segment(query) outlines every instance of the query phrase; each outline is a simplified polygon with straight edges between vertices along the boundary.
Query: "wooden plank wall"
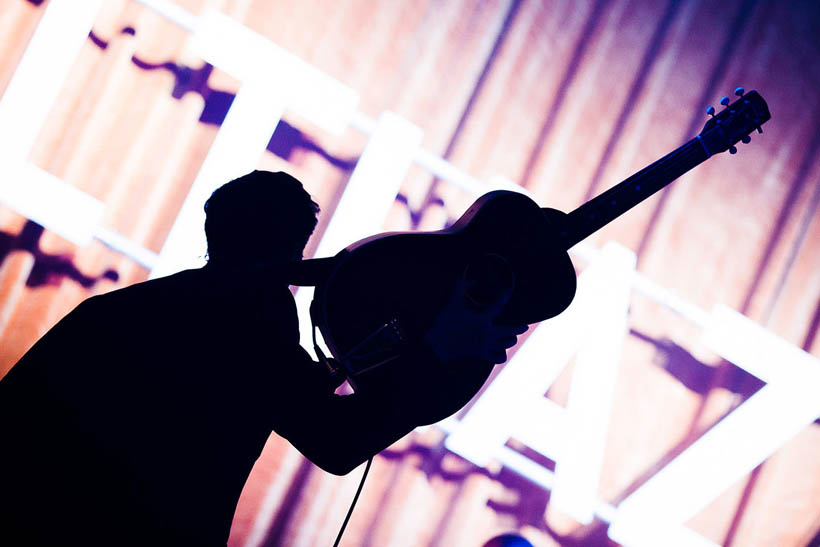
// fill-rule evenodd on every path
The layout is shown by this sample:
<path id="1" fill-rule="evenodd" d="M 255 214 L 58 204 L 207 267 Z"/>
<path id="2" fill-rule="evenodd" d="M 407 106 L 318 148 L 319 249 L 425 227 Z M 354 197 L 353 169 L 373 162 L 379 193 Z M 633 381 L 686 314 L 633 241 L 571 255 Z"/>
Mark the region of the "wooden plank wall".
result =
<path id="1" fill-rule="evenodd" d="M 568 211 L 694 136 L 705 120 L 704 109 L 739 84 L 762 91 L 774 118 L 736 157 L 724 154 L 706 163 L 590 239 L 595 247 L 613 239 L 637 252 L 639 271 L 704 309 L 724 302 L 814 356 L 820 356 L 820 221 L 817 214 L 820 190 L 820 4 L 812 0 L 471 0 L 368 0 L 276 2 L 261 0 L 180 0 L 176 3 L 195 14 L 214 6 L 360 92 L 360 110 L 371 117 L 390 109 L 425 129 L 423 145 L 481 180 L 500 175 L 527 187 L 542 204 Z M 158 252 L 214 137 L 237 82 L 218 71 L 211 71 L 184 49 L 187 33 L 132 0 L 109 0 L 28 159 L 106 203 L 105 225 Z M 537 545 L 607 545 L 602 523 L 583 527 L 548 507 L 548 493 L 505 470 L 479 470 L 442 448 L 442 433 L 434 429 L 412 434 L 377 458 L 343 545 L 477 546 L 496 533 L 517 529 Z M 659 466 L 760 386 L 700 346 L 696 329 L 643 296 L 634 295 L 599 494 L 615 505 Z M 84 298 L 147 279 L 148 270 L 97 243 L 80 249 L 0 205 L 0 374 L 4 374 L 37 338 Z M 820 529 L 820 425 L 811 425 L 688 523 L 717 544 L 738 546 L 805 545 Z M 341 479 L 320 472 L 274 434 L 264 451 L 240 500 L 230 545 L 330 545 L 358 484 L 359 471 Z M 325 224 L 367 138 L 351 129 L 341 137 L 328 136 L 300 119 L 285 117 L 259 167 L 286 170 L 301 178 L 323 208 Z M 462 213 L 473 197 L 413 167 L 401 190 L 408 204 L 396 203 L 384 229 L 435 229 Z M 0 91 L 7 86 L 47 3 L 22 0 L 0 0 Z M 658 362 L 671 362 L 671 347 L 705 374 L 698 385 L 667 372 Z M 548 394 L 558 402 L 566 395 L 566 374 Z"/>

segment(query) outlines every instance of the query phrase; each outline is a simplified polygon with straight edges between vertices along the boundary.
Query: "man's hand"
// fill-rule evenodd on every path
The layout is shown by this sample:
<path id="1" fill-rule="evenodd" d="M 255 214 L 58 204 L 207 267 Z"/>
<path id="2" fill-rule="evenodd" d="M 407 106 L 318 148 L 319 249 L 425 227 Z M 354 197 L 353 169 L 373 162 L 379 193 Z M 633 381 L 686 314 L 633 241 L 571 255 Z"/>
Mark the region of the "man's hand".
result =
<path id="1" fill-rule="evenodd" d="M 517 336 L 527 330 L 527 325 L 513 326 L 502 326 L 494 324 L 494 320 L 512 295 L 510 290 L 504 292 L 483 311 L 475 311 L 466 304 L 466 295 L 470 283 L 461 279 L 456 285 L 451 298 L 439 314 L 430 330 L 424 335 L 424 341 L 429 345 L 442 361 L 457 359 L 475 359 L 489 361 L 496 364 L 503 363 L 506 359 L 506 349 L 516 344 Z"/>

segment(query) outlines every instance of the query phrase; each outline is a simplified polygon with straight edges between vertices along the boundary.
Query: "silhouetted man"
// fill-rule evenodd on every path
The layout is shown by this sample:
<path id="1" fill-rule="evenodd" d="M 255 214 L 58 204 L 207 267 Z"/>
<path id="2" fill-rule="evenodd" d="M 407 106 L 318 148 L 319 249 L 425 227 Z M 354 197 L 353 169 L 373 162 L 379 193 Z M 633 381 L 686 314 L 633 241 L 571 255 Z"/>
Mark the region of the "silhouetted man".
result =
<path id="1" fill-rule="evenodd" d="M 446 396 L 447 384 L 427 386 L 426 375 L 461 357 L 500 362 L 522 329 L 493 326 L 491 314 L 468 311 L 457 293 L 411 357 L 414 364 L 400 383 L 377 393 L 337 396 L 325 369 L 310 359 L 300 345 L 296 310 L 285 273 L 286 265 L 301 258 L 319 209 L 297 180 L 286 174 L 256 171 L 218 188 L 205 205 L 208 265 L 87 299 L 49 331 L 0 382 L 0 439 L 2 443 L 0 544 L 210 545 L 225 544 L 240 492 L 271 431 L 286 438 L 311 461 L 329 473 L 344 474 L 418 426 L 406 409 L 423 404 L 426 395 Z"/>

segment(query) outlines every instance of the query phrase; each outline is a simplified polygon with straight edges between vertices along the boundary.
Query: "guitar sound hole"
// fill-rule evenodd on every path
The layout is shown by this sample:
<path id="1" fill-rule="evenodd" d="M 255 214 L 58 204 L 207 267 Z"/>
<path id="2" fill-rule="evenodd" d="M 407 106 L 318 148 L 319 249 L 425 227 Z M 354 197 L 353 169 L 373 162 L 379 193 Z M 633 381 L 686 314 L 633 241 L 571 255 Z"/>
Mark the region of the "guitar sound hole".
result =
<path id="1" fill-rule="evenodd" d="M 467 290 L 467 303 L 477 310 L 483 310 L 496 300 L 504 291 L 514 289 L 515 279 L 511 266 L 503 256 L 493 253 L 489 253 L 472 260 L 464 270 L 463 278 L 469 283 Z"/>

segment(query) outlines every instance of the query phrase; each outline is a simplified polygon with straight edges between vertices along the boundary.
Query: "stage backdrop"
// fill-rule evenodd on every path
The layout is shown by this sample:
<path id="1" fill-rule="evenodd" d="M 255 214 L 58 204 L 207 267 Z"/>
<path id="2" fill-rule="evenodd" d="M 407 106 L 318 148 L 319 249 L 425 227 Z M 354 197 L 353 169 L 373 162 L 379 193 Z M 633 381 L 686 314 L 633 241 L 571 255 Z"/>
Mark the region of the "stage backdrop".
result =
<path id="1" fill-rule="evenodd" d="M 479 547 L 495 534 L 517 531 L 536 545 L 682 545 L 801 546 L 817 540 L 820 517 L 820 363 L 820 220 L 820 4 L 812 0 L 451 0 L 264 1 L 260 0 L 0 0 L 0 374 L 5 374 L 31 345 L 82 299 L 202 263 L 201 204 L 213 187 L 253 168 L 287 171 L 303 181 L 324 211 L 307 256 L 328 256 L 359 237 L 385 230 L 436 230 L 454 221 L 479 194 L 497 187 L 525 191 L 543 205 L 568 211 L 695 136 L 707 118 L 705 109 L 740 86 L 757 89 L 769 104 L 773 119 L 734 155 L 720 154 L 571 250 L 580 277 L 578 298 L 565 315 L 532 328 L 479 397 L 460 416 L 408 435 L 376 458 L 343 545 Z M 336 478 L 312 466 L 282 439 L 272 434 L 242 494 L 229 545 L 331 545 L 363 471 Z M 300 290 L 296 297 L 303 309 L 310 295 Z"/>

